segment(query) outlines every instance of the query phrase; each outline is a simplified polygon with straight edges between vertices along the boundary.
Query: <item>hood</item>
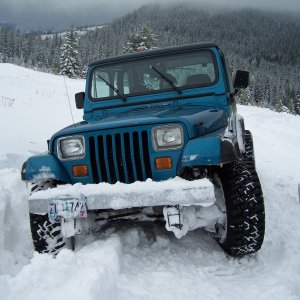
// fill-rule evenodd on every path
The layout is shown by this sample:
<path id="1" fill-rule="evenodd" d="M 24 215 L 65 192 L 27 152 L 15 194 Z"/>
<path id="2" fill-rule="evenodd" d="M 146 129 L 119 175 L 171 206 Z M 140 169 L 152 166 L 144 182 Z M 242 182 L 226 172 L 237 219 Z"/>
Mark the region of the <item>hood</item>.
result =
<path id="1" fill-rule="evenodd" d="M 141 125 L 159 125 L 169 123 L 180 123 L 184 124 L 188 132 L 189 138 L 194 138 L 227 126 L 227 115 L 225 111 L 220 108 L 211 108 L 206 106 L 186 104 L 187 105 L 176 105 L 178 106 L 165 105 L 141 107 L 136 109 L 132 109 L 125 112 L 108 115 L 93 120 L 81 122 L 68 127 L 56 133 L 51 139 L 61 136 L 76 134 L 87 132 L 112 129 L 117 128 L 133 127 Z"/>

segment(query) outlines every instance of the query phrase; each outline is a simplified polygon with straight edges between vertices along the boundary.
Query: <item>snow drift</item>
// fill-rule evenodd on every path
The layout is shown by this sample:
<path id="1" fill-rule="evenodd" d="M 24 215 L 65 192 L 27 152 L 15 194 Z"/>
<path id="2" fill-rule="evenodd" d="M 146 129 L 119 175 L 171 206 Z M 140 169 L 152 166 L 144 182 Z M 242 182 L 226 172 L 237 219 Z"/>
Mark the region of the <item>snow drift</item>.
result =
<path id="1" fill-rule="evenodd" d="M 55 259 L 50 256 L 34 253 L 31 243 L 28 218 L 27 189 L 20 179 L 20 165 L 28 156 L 41 151 L 46 151 L 47 146 L 45 141 L 57 130 L 69 124 L 71 120 L 63 77 L 40 73 L 7 64 L 0 64 L 0 136 L 1 140 L 0 153 L 0 300 L 21 299 L 159 299 L 251 299 L 262 300 L 266 299 L 291 300 L 300 299 L 300 256 L 299 252 L 300 238 L 300 206 L 298 198 L 298 184 L 300 180 L 300 117 L 259 108 L 238 106 L 239 113 L 244 116 L 247 129 L 253 132 L 257 167 L 264 193 L 266 209 L 266 235 L 262 250 L 255 255 L 237 259 L 229 257 L 223 252 L 207 232 L 195 230 L 179 240 L 161 226 L 147 223 L 117 224 L 100 233 L 79 239 L 77 248 L 74 253 L 67 249 L 62 251 Z M 67 84 L 70 95 L 83 90 L 84 82 L 80 80 L 68 80 Z M 76 121 L 80 120 L 81 112 L 75 109 L 72 95 L 71 102 Z M 7 105 L 7 98 L 14 100 L 11 106 Z"/>

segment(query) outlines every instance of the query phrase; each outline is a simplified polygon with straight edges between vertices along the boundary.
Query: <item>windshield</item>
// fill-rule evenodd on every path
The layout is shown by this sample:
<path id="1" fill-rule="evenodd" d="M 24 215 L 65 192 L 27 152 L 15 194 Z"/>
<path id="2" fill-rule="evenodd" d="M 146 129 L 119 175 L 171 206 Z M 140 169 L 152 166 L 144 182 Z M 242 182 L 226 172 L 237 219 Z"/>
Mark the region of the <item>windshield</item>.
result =
<path id="1" fill-rule="evenodd" d="M 187 88 L 202 86 L 209 86 L 215 83 L 217 79 L 217 69 L 213 53 L 210 51 L 203 51 L 199 52 L 191 52 L 182 54 L 174 54 L 166 56 L 160 56 L 153 58 L 145 58 L 132 61 L 106 65 L 95 68 L 91 76 L 90 92 L 91 98 L 96 100 L 115 97 L 118 98 L 124 98 L 133 95 L 154 93 L 172 90 L 180 91 Z"/>

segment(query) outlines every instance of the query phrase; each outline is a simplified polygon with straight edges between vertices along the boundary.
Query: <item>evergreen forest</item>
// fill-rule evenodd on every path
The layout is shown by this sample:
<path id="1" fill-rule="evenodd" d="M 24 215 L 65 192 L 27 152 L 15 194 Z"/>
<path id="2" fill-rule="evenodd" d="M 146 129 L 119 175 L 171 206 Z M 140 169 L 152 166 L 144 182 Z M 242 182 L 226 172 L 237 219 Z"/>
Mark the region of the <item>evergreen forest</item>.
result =
<path id="1" fill-rule="evenodd" d="M 89 63 L 105 57 L 124 53 L 132 41 L 132 37 L 142 29 L 149 28 L 151 37 L 155 47 L 164 47 L 204 41 L 213 42 L 220 46 L 226 57 L 232 75 L 238 69 L 248 70 L 250 74 L 250 87 L 238 94 L 239 103 L 263 106 L 279 111 L 285 111 L 295 114 L 300 114 L 300 16 L 286 13 L 264 11 L 255 9 L 221 9 L 193 4 L 179 4 L 169 5 L 151 4 L 142 7 L 109 23 L 84 32 L 73 37 L 73 44 L 76 49 L 68 49 L 77 58 L 72 60 L 77 71 L 72 70 L 66 73 L 65 59 L 66 40 L 69 34 L 63 33 L 23 32 L 0 26 L 0 62 L 11 63 L 34 69 L 57 74 L 66 74 L 73 77 L 84 77 Z"/>

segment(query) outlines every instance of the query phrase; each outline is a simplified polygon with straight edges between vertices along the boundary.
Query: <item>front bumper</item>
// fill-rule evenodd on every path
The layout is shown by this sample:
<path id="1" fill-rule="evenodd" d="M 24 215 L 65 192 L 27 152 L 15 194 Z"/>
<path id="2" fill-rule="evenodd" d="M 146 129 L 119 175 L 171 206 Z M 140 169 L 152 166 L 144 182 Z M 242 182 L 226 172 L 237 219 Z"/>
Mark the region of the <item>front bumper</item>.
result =
<path id="1" fill-rule="evenodd" d="M 166 181 L 156 182 L 149 179 L 144 182 L 135 182 L 131 184 L 125 184 L 121 183 L 111 184 L 106 183 L 82 185 L 83 184 L 67 185 L 61 185 L 55 188 L 44 191 L 40 191 L 32 194 L 29 198 L 29 213 L 44 214 L 48 212 L 48 202 L 65 196 L 77 198 L 85 196 L 88 210 L 107 209 L 112 209 L 116 210 L 120 209 L 138 207 L 146 207 L 175 205 L 179 204 L 185 206 L 198 205 L 207 207 L 213 205 L 216 201 L 213 184 L 207 179 L 203 179 L 192 181 L 188 181 L 177 177 Z"/>

